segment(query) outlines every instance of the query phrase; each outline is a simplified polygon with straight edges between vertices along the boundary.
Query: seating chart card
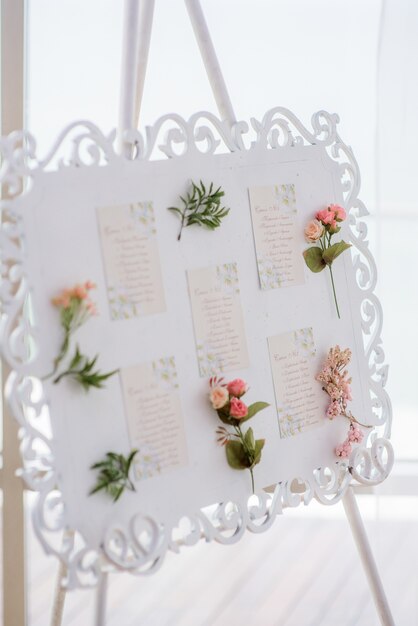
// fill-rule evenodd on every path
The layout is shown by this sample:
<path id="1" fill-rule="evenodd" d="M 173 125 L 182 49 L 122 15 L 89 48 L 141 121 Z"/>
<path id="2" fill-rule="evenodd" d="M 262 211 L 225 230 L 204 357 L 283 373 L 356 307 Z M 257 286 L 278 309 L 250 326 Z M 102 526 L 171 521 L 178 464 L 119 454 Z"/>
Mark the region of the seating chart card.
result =
<path id="1" fill-rule="evenodd" d="M 318 425 L 321 420 L 321 387 L 315 379 L 315 372 L 312 361 L 316 353 L 312 328 L 305 328 L 268 338 L 268 342 L 280 432 L 282 438 L 293 436 L 305 431 L 310 427 Z"/>
<path id="2" fill-rule="evenodd" d="M 208 377 L 232 370 L 242 369 L 248 367 L 249 361 L 240 296 L 237 263 L 227 263 L 218 266 L 188 271 L 188 278 L 195 334 L 198 363 L 201 377 Z"/>
<path id="3" fill-rule="evenodd" d="M 266 290 L 304 284 L 304 270 L 301 252 L 296 244 L 298 240 L 298 226 L 295 184 L 278 184 L 269 186 L 253 187 L 249 189 L 250 204 L 260 284 L 262 289 Z"/>
<path id="4" fill-rule="evenodd" d="M 122 369 L 120 373 L 124 399 L 125 409 L 132 448 L 136 448 L 140 450 L 135 459 L 135 473 L 137 479 L 149 478 L 186 465 L 187 461 L 186 441 L 178 387 L 176 366 L 174 357 L 167 357 L 143 364 Z"/>
<path id="5" fill-rule="evenodd" d="M 152 202 L 146 201 L 122 206 L 100 207 L 97 211 L 101 243 L 105 269 L 109 307 L 112 320 L 128 319 L 165 311 L 165 303 L 156 234 L 154 211 Z"/>

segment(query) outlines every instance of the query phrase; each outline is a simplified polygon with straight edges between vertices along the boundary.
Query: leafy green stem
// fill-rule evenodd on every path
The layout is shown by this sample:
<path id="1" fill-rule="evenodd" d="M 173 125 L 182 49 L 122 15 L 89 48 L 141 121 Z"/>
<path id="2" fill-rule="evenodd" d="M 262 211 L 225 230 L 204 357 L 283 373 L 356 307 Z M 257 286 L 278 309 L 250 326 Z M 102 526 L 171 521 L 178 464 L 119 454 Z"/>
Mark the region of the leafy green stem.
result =
<path id="1" fill-rule="evenodd" d="M 126 457 L 122 454 L 118 454 L 113 452 L 108 452 L 103 460 L 92 465 L 90 469 L 99 471 L 97 478 L 96 485 L 91 489 L 89 496 L 103 490 L 112 498 L 113 502 L 117 501 L 125 490 L 136 491 L 135 486 L 129 476 L 132 463 L 139 450 L 135 449 Z"/>
<path id="2" fill-rule="evenodd" d="M 332 286 L 334 298 L 335 303 L 338 317 L 340 320 L 340 314 L 337 299 L 334 281 L 332 269 L 332 267 L 330 263 L 328 266 L 330 273 Z"/>
<path id="3" fill-rule="evenodd" d="M 118 372 L 118 370 L 114 370 L 106 373 L 102 373 L 98 370 L 94 371 L 94 367 L 97 361 L 98 355 L 91 359 L 90 360 L 80 352 L 78 345 L 77 344 L 75 353 L 69 365 L 68 369 L 58 375 L 53 381 L 54 385 L 58 383 L 65 377 L 72 377 L 83 386 L 86 391 L 91 387 L 102 388 L 105 380 L 106 380 Z"/>
<path id="4" fill-rule="evenodd" d="M 221 200 L 225 194 L 219 186 L 216 190 L 211 182 L 208 191 L 201 180 L 197 186 L 192 180 L 191 187 L 191 191 L 188 192 L 185 198 L 180 196 L 183 206 L 182 208 L 174 207 L 168 207 L 169 210 L 178 215 L 181 221 L 180 228 L 177 240 L 180 241 L 183 229 L 194 224 L 213 230 L 219 227 L 223 218 L 228 214 L 230 209 L 221 205 Z"/>
<path id="5" fill-rule="evenodd" d="M 255 462 L 255 458 L 253 452 L 247 444 L 245 437 L 242 432 L 240 425 L 234 427 L 237 432 L 237 436 L 241 442 L 242 445 L 249 463 L 250 463 L 249 469 L 251 477 L 252 491 L 253 495 L 255 492 L 255 487 L 253 469 Z"/>

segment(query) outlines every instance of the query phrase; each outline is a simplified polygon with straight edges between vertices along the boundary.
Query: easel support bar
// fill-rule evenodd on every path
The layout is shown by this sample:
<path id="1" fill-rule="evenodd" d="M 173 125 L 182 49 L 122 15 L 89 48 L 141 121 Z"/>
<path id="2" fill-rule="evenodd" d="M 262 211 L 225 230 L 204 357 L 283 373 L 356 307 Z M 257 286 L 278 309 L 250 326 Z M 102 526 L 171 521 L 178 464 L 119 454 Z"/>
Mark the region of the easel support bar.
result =
<path id="1" fill-rule="evenodd" d="M 395 625 L 377 568 L 371 549 L 353 490 L 352 485 L 347 489 L 342 501 L 351 530 L 355 542 L 366 574 L 376 607 L 382 626 L 395 626 Z"/>
<path id="2" fill-rule="evenodd" d="M 236 118 L 221 70 L 202 9 L 199 0 L 185 0 L 186 5 L 198 44 L 219 112 L 221 119 L 227 120 L 232 124 L 236 122 Z"/>

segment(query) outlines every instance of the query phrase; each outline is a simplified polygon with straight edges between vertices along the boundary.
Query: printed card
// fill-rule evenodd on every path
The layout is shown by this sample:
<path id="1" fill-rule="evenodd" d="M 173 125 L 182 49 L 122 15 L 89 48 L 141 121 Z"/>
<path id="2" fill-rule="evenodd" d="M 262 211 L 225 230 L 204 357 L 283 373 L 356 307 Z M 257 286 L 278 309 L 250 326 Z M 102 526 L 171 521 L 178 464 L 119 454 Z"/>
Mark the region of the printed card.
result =
<path id="1" fill-rule="evenodd" d="M 229 263 L 212 267 L 189 271 L 188 278 L 195 334 L 200 377 L 208 377 L 232 370 L 242 369 L 248 367 L 249 362 L 240 295 L 237 263 Z"/>
<path id="2" fill-rule="evenodd" d="M 139 451 L 134 460 L 136 479 L 142 479 L 149 478 L 186 465 L 187 461 L 186 441 L 178 387 L 176 366 L 174 357 L 168 357 L 151 362 L 120 370 L 126 415 L 132 448 L 137 448 Z"/>
<path id="3" fill-rule="evenodd" d="M 268 342 L 271 366 L 276 399 L 276 404 L 281 437 L 283 438 L 296 435 L 320 423 L 321 414 L 321 386 L 315 381 L 315 373 L 312 362 L 315 354 L 315 348 L 312 328 L 306 328 L 268 338 Z"/>
<path id="4" fill-rule="evenodd" d="M 263 290 L 299 285 L 304 283 L 304 269 L 302 251 L 296 243 L 300 235 L 297 216 L 296 192 L 294 184 L 280 184 L 268 186 L 249 188 L 250 204 L 260 285 Z"/>
<path id="5" fill-rule="evenodd" d="M 152 202 L 139 202 L 128 205 L 97 208 L 97 214 L 105 269 L 109 307 L 112 320 L 128 319 L 165 311 L 165 303 L 156 234 L 154 211 Z"/>

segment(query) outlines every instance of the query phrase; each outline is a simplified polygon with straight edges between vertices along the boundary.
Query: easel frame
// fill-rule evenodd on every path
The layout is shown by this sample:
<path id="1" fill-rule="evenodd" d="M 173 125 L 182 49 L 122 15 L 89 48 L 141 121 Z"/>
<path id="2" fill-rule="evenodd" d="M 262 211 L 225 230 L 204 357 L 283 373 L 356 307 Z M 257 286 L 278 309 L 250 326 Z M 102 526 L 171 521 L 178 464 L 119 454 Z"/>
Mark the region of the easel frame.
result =
<path id="1" fill-rule="evenodd" d="M 185 0 L 197 38 L 222 119 L 232 124 L 235 118 L 222 76 L 200 6 L 197 1 Z M 357 543 L 372 590 L 382 623 L 389 625 L 393 623 L 378 573 L 373 560 L 355 500 L 350 487 L 343 499 L 347 516 Z M 142 60 L 147 55 L 154 2 L 150 0 L 141 5 L 142 10 L 138 13 L 138 2 L 127 2 L 125 8 L 126 14 L 125 33 L 128 32 L 124 39 L 126 47 L 124 58 L 129 60 L 136 59 L 138 52 L 137 32 L 145 35 L 141 40 L 145 41 L 145 47 L 142 51 Z M 128 80 L 128 76 L 134 77 L 136 65 L 131 63 L 124 74 L 125 78 L 121 96 L 121 118 L 119 131 L 120 145 L 124 150 L 123 131 L 136 126 L 132 121 L 132 115 L 135 108 L 132 102 L 132 90 L 133 80 Z M 98 589 L 98 597 L 96 619 L 96 624 L 104 624 L 107 573 L 103 571 Z M 139 79 L 137 78 L 137 91 L 139 95 L 137 102 L 141 101 L 146 64 L 143 60 Z M 53 624 L 59 624 L 62 616 L 62 608 L 57 609 Z M 57 599 L 62 605 L 61 591 Z M 140 105 L 136 104 L 139 112 Z"/>

